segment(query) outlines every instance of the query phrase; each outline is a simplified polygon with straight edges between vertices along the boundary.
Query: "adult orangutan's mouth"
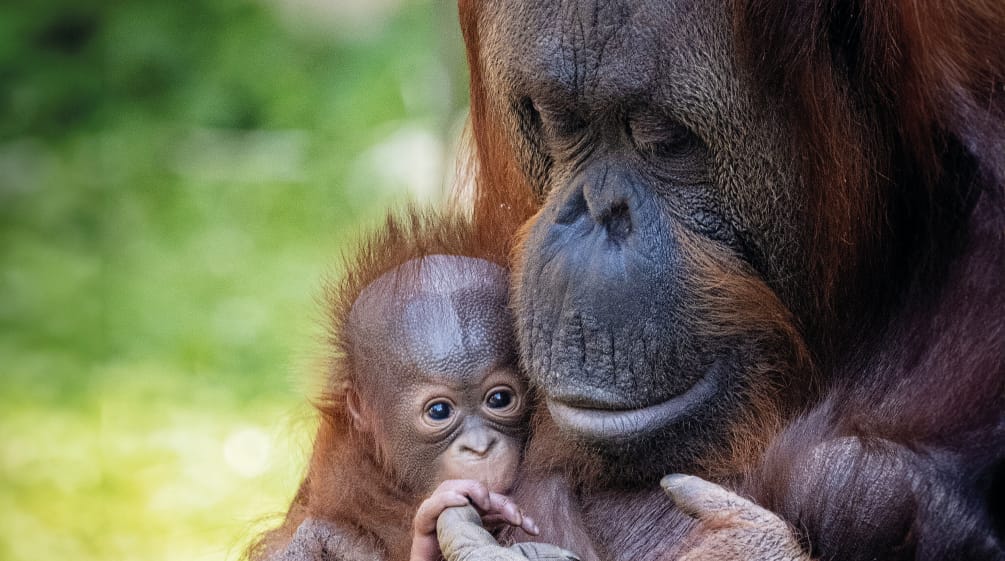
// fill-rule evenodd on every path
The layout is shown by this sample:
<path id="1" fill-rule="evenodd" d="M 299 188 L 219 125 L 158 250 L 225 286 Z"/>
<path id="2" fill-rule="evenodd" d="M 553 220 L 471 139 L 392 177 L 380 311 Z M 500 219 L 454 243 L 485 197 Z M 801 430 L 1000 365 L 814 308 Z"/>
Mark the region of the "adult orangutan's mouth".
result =
<path id="1" fill-rule="evenodd" d="M 546 399 L 549 412 L 560 429 L 588 439 L 606 441 L 629 440 L 655 431 L 672 423 L 679 418 L 687 415 L 694 409 L 715 395 L 718 385 L 713 375 L 706 375 L 686 391 L 665 401 L 644 407 L 627 409 L 609 408 L 599 404 L 589 406 L 575 405 L 553 398 Z"/>

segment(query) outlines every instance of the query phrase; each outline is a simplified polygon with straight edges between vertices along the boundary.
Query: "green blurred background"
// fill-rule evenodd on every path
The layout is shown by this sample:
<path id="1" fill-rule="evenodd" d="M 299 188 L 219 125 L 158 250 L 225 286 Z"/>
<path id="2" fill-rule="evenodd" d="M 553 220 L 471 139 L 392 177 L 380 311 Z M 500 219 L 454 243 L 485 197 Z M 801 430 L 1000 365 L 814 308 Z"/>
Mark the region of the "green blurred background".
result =
<path id="1" fill-rule="evenodd" d="M 256 531 L 274 522 L 292 496 L 306 458 L 313 421 L 306 395 L 322 353 L 320 288 L 325 275 L 336 274 L 340 252 L 387 208 L 409 198 L 425 202 L 442 196 L 466 102 L 466 80 L 454 2 L 442 0 L 203 0 L 199 1 L 113 0 L 102 2 L 13 2 L 0 5 L 0 559 L 12 561 L 54 557 L 78 560 L 235 560 Z"/>

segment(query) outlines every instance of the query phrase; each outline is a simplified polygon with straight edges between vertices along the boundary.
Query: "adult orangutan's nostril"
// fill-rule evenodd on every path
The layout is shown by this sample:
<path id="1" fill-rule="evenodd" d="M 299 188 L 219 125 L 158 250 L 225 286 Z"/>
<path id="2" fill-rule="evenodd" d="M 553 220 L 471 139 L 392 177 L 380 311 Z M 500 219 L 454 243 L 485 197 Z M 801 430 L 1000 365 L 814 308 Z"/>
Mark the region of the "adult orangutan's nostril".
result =
<path id="1" fill-rule="evenodd" d="M 637 183 L 628 172 L 611 165 L 593 166 L 585 172 L 580 181 L 583 201 L 592 224 L 601 227 L 609 240 L 620 243 L 626 240 L 632 233 L 635 226 L 633 213 L 637 206 Z"/>
<path id="2" fill-rule="evenodd" d="M 628 237 L 632 231 L 632 222 L 631 211 L 626 201 L 620 201 L 611 205 L 610 208 L 599 217 L 599 222 L 606 230 L 610 238 L 616 241 L 622 241 Z"/>

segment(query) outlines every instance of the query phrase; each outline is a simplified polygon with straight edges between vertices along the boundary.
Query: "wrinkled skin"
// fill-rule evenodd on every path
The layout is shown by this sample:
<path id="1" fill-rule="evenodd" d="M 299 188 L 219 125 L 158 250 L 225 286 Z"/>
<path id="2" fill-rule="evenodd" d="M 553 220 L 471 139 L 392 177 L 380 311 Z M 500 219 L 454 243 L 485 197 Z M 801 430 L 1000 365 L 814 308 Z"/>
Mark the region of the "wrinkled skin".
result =
<path id="1" fill-rule="evenodd" d="M 513 142 L 545 204 L 530 226 L 521 257 L 515 295 L 520 347 L 532 380 L 545 390 L 550 413 L 567 433 L 614 452 L 634 450 L 641 441 L 658 441 L 660 452 L 644 458 L 651 466 L 634 465 L 639 476 L 650 479 L 698 454 L 729 424 L 716 421 L 733 417 L 745 408 L 743 393 L 760 364 L 775 350 L 757 346 L 758 326 L 730 325 L 702 306 L 704 273 L 691 268 L 689 252 L 697 252 L 695 239 L 752 270 L 755 281 L 765 282 L 791 309 L 802 307 L 797 260 L 805 233 L 798 212 L 804 202 L 786 161 L 778 120 L 760 106 L 734 66 L 726 10 L 712 2 L 540 2 L 494 2 L 481 25 L 488 42 L 497 47 L 485 61 L 487 86 L 505 111 Z"/>
<path id="2" fill-rule="evenodd" d="M 614 485 L 649 489 L 666 472 L 694 470 L 702 458 L 727 443 L 731 422 L 749 411 L 767 372 L 796 371 L 794 346 L 770 324 L 733 310 L 777 305 L 781 315 L 807 313 L 813 280 L 799 259 L 810 233 L 801 211 L 806 205 L 779 119 L 737 70 L 726 7 L 716 2 L 543 2 L 518 0 L 487 3 L 478 24 L 482 70 L 492 112 L 502 120 L 515 155 L 543 206 L 525 230 L 518 258 L 514 300 L 521 357 L 566 445 L 580 447 L 581 453 L 599 457 L 604 471 L 617 474 Z M 685 559 L 798 559 L 803 556 L 785 524 L 774 515 L 718 487 L 687 493 L 673 487 L 679 510 L 698 518 Z M 772 302 L 728 293 L 713 303 L 715 265 L 738 275 L 751 294 L 769 294 Z M 601 532 L 596 541 L 607 544 L 617 540 Z M 691 501 L 704 492 L 715 497 Z M 703 269 L 701 255 L 712 255 Z"/>
<path id="3" fill-rule="evenodd" d="M 757 560 L 764 561 L 809 561 L 809 555 L 803 551 L 788 525 L 775 514 L 719 486 L 693 476 L 673 475 L 664 478 L 660 483 L 678 507 L 701 522 L 699 531 L 690 537 L 691 542 L 680 557 L 681 561 L 704 561 L 708 560 L 731 561 Z"/>

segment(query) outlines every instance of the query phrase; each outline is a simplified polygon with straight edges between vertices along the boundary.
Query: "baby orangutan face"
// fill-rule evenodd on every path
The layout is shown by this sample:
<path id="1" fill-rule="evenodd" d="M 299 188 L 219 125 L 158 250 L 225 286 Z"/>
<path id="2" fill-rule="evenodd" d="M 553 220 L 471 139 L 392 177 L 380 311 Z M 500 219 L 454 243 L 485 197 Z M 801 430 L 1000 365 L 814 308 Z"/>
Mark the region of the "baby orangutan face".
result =
<path id="1" fill-rule="evenodd" d="M 525 389 L 515 372 L 509 367 L 489 369 L 480 380 L 465 387 L 430 380 L 429 384 L 421 389 L 415 400 L 415 432 L 430 443 L 443 442 L 446 446 L 437 459 L 433 484 L 450 479 L 469 479 L 481 481 L 492 491 L 502 493 L 507 491 L 513 483 L 521 455 L 522 441 L 519 434 L 525 417 Z"/>
<path id="2" fill-rule="evenodd" d="M 355 378 L 354 391 L 349 392 L 349 409 L 358 428 L 373 435 L 382 463 L 415 494 L 427 494 L 446 479 L 471 479 L 484 482 L 493 492 L 506 492 L 513 483 L 521 456 L 527 413 L 527 388 L 517 371 L 512 323 L 507 304 L 508 288 L 506 270 L 484 260 L 455 256 L 436 255 L 409 261 L 370 284 L 357 299 L 350 314 L 351 356 Z"/>

